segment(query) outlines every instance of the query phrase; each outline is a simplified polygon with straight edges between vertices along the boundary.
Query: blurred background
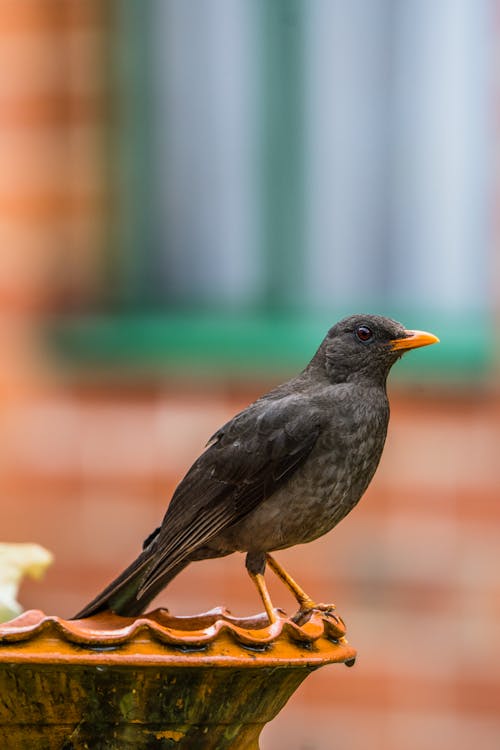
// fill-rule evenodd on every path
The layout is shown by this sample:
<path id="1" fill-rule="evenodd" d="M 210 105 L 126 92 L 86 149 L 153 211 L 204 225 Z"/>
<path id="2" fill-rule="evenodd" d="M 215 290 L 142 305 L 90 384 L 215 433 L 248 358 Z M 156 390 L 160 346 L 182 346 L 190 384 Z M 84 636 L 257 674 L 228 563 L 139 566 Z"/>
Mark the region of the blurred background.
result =
<path id="1" fill-rule="evenodd" d="M 359 655 L 355 669 L 326 668 L 310 677 L 262 738 L 262 750 L 345 750 L 498 749 L 500 738 L 499 562 L 500 478 L 499 304 L 500 4 L 497 0 L 218 0 L 43 0 L 0 0 L 0 496 L 1 542 L 40 542 L 55 553 L 55 563 L 43 583 L 27 583 L 20 592 L 23 606 L 69 617 L 130 561 L 161 519 L 174 487 L 216 428 L 265 390 L 303 367 L 332 323 L 346 313 L 376 311 L 440 335 L 441 345 L 410 354 L 391 374 L 392 419 L 386 449 L 376 478 L 359 507 L 328 537 L 278 556 L 316 600 L 335 600 Z M 240 556 L 191 565 L 157 601 L 182 615 L 224 604 L 240 616 L 262 609 Z M 287 591 L 270 581 L 275 604 L 293 610 Z"/>

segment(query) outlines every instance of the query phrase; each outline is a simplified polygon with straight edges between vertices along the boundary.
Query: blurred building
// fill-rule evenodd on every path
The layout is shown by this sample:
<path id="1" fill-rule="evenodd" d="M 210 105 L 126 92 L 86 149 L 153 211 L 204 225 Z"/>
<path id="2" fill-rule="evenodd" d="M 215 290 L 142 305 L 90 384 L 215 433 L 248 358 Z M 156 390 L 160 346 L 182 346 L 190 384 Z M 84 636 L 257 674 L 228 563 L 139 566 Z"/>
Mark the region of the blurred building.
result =
<path id="1" fill-rule="evenodd" d="M 0 0 L 0 402 L 1 406 L 0 513 L 3 542 L 34 541 L 51 548 L 57 559 L 44 584 L 27 584 L 22 595 L 25 606 L 69 616 L 136 555 L 143 538 L 159 523 L 173 488 L 216 428 L 261 392 L 303 365 L 336 318 L 353 311 L 377 311 L 440 335 L 441 346 L 409 355 L 391 376 L 392 418 L 386 452 L 373 484 L 358 509 L 325 540 L 280 554 L 283 561 L 317 599 L 335 599 L 361 657 L 353 670 L 326 669 L 311 677 L 263 737 L 262 748 L 301 750 L 497 749 L 500 726 L 498 528 L 500 401 L 498 386 L 498 77 L 500 9 L 496 0 L 389 1 L 209 0 L 107 0 Z M 192 566 L 158 599 L 176 613 L 196 612 L 223 603 L 239 614 L 261 607 L 239 556 Z M 276 604 L 294 606 L 282 587 L 271 584 Z"/>

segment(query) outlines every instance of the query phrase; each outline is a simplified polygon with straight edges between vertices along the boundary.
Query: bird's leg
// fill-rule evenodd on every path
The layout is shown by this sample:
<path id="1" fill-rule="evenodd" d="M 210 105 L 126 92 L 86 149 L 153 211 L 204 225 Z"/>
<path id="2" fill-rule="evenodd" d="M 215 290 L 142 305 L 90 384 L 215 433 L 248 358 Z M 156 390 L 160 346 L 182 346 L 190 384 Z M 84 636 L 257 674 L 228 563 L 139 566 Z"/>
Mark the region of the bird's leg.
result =
<path id="1" fill-rule="evenodd" d="M 316 603 L 298 584 L 276 560 L 273 556 L 267 553 L 266 558 L 269 565 L 272 570 L 289 589 L 297 600 L 300 606 L 300 613 L 309 612 L 315 609 L 326 612 L 336 609 L 334 604 L 324 604 Z"/>
<path id="2" fill-rule="evenodd" d="M 263 553 L 252 553 L 248 552 L 245 563 L 247 570 L 259 593 L 269 620 L 270 626 L 277 620 L 269 593 L 265 582 L 264 575 L 266 564 L 266 555 Z"/>
<path id="3" fill-rule="evenodd" d="M 276 560 L 276 559 L 269 554 L 266 555 L 268 564 L 273 571 L 289 589 L 297 600 L 302 610 L 303 609 L 312 609 L 316 606 L 314 602 L 299 585 Z"/>

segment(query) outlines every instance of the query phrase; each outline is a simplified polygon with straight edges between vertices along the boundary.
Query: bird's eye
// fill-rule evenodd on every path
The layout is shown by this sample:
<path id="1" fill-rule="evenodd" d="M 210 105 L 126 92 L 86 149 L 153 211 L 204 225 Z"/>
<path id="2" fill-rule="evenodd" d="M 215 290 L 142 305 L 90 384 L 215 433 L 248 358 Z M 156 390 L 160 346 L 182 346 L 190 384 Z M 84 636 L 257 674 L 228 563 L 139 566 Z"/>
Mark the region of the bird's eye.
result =
<path id="1" fill-rule="evenodd" d="M 367 326 L 361 325 L 356 330 L 356 334 L 359 340 L 363 342 L 367 342 L 373 337 L 373 333 L 371 329 Z"/>

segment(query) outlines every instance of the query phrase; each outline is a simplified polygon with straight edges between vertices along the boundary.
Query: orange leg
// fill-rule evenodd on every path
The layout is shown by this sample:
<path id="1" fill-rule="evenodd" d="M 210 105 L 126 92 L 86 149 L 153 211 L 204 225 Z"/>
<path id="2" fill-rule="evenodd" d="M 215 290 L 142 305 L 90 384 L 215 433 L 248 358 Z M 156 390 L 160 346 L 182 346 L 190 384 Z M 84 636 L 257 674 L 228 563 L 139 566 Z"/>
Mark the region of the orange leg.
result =
<path id="1" fill-rule="evenodd" d="M 254 573 L 249 570 L 249 574 L 257 589 L 261 598 L 271 626 L 277 619 L 267 587 L 265 582 L 264 575 L 260 573 Z"/>
<path id="2" fill-rule="evenodd" d="M 309 596 L 276 560 L 270 554 L 266 554 L 266 560 L 272 570 L 289 589 L 299 603 L 301 612 L 308 612 L 314 609 L 327 612 L 335 608 L 335 604 L 323 604 L 315 603 L 313 599 Z"/>

